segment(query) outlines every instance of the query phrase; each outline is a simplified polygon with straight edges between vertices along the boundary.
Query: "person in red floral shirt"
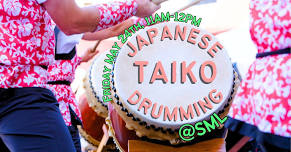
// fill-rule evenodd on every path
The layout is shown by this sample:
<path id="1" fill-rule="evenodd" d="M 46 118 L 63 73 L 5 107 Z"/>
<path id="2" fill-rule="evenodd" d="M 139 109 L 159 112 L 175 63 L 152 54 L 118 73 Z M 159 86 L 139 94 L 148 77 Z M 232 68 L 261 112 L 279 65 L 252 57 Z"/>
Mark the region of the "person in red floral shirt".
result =
<path id="1" fill-rule="evenodd" d="M 75 151 L 73 143 L 68 130 L 60 113 L 57 102 L 47 83 L 49 75 L 47 68 L 54 60 L 55 48 L 53 26 L 52 19 L 61 30 L 68 35 L 80 33 L 91 32 L 108 28 L 125 20 L 132 16 L 144 17 L 150 15 L 160 7 L 148 0 L 128 0 L 120 2 L 113 2 L 106 4 L 84 8 L 79 8 L 76 4 L 74 0 L 26 0 L 22 1 L 16 0 L 4 0 L 0 2 L 0 98 L 0 138 L 10 151 L 32 152 L 37 151 L 71 152 Z M 63 49 L 56 54 L 66 54 Z"/>
<path id="2" fill-rule="evenodd" d="M 86 53 L 84 57 L 77 56 L 75 46 L 81 39 L 84 34 L 80 34 L 68 36 L 63 33 L 64 32 L 59 31 L 57 27 L 55 27 L 55 32 L 56 40 L 56 53 L 59 50 L 72 50 L 66 54 L 56 54 L 54 63 L 48 66 L 48 71 L 50 75 L 48 83 L 51 88 L 52 88 L 56 98 L 59 104 L 59 108 L 64 120 L 67 127 L 69 131 L 76 150 L 76 152 L 81 152 L 81 147 L 79 135 L 77 125 L 82 125 L 80 112 L 78 107 L 74 93 L 71 88 L 70 85 L 74 78 L 75 71 L 78 65 L 82 62 L 86 62 L 96 54 L 98 53 L 98 51 L 92 52 L 89 49 Z"/>
<path id="3" fill-rule="evenodd" d="M 258 51 L 256 59 L 250 67 L 245 79 L 242 81 L 230 110 L 228 120 L 225 125 L 228 129 L 253 138 L 257 141 L 262 151 L 276 151 L 281 152 L 286 151 L 290 151 L 291 135 L 291 57 L 291 0 L 278 0 L 274 1 L 262 0 L 250 0 L 250 15 L 251 19 L 250 26 L 250 32 L 252 40 L 256 44 Z"/>
<path id="4" fill-rule="evenodd" d="M 86 62 L 93 58 L 99 51 L 95 50 L 92 50 L 93 48 L 88 49 L 83 55 L 82 57 L 77 56 L 76 51 L 75 45 L 82 39 L 87 40 L 100 40 L 109 38 L 121 34 L 126 29 L 132 25 L 138 23 L 145 26 L 147 24 L 143 18 L 131 18 L 113 27 L 100 31 L 92 33 L 78 34 L 67 36 L 56 27 L 55 26 L 55 30 L 56 42 L 56 50 L 72 50 L 67 54 L 56 54 L 55 57 L 56 58 L 55 62 L 48 67 L 48 71 L 50 75 L 48 83 L 53 89 L 53 91 L 59 104 L 59 108 L 65 122 L 69 130 L 77 152 L 81 152 L 81 147 L 79 133 L 76 125 L 82 125 L 81 114 L 76 101 L 75 95 L 70 86 L 70 85 L 74 78 L 75 71 L 78 65 L 82 62 Z"/>

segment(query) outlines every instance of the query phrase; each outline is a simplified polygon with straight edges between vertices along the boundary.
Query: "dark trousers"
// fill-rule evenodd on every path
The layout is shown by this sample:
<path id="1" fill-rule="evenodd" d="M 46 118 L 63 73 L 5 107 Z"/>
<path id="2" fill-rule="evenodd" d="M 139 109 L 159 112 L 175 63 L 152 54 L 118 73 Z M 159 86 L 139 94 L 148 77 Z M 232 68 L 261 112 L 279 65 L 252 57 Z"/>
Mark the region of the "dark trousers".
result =
<path id="1" fill-rule="evenodd" d="M 289 150 L 287 149 L 283 149 L 275 146 L 271 144 L 265 143 L 261 144 L 258 145 L 258 146 L 261 151 L 264 152 L 290 152 L 290 148 Z"/>
<path id="2" fill-rule="evenodd" d="M 79 132 L 77 127 L 78 125 L 82 126 L 82 122 L 75 112 L 74 112 L 70 106 L 69 107 L 70 114 L 71 116 L 71 120 L 72 126 L 68 126 L 68 128 L 70 132 L 73 142 L 75 146 L 76 152 L 81 152 L 81 146 Z"/>
<path id="3" fill-rule="evenodd" d="M 74 152 L 76 151 L 69 131 L 62 117 L 56 100 L 52 92 L 46 89 L 42 88 L 16 88 L 4 89 L 0 88 L 0 137 L 3 142 L 6 146 L 11 152 Z"/>
<path id="4" fill-rule="evenodd" d="M 70 132 L 72 138 L 76 151 L 77 152 L 81 152 L 81 146 L 79 132 L 77 127 L 75 126 L 68 126 L 68 128 Z"/>

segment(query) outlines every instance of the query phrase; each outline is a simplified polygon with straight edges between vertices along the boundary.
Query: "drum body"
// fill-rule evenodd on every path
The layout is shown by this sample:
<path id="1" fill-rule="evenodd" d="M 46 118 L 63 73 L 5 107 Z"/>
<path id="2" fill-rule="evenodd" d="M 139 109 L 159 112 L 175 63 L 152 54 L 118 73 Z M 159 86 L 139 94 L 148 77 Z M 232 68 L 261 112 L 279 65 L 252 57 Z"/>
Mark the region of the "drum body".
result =
<path id="1" fill-rule="evenodd" d="M 118 149 L 123 152 L 127 152 L 128 150 L 128 141 L 131 140 L 138 140 L 140 139 L 133 130 L 129 130 L 126 128 L 126 124 L 115 109 L 113 107 L 111 104 L 108 104 L 109 115 L 110 119 L 106 119 L 106 121 L 109 127 L 109 130 Z"/>
<path id="2" fill-rule="evenodd" d="M 98 147 L 101 141 L 104 134 L 102 128 L 104 124 L 106 124 L 105 120 L 106 119 L 101 116 L 98 115 L 89 105 L 85 94 L 83 94 L 80 98 L 79 103 L 79 107 L 82 115 L 83 125 L 84 126 L 78 126 L 79 131 L 82 137 L 89 143 L 95 147 Z M 106 146 L 103 147 L 103 151 L 107 151 L 111 152 L 112 151 L 116 151 L 116 147 L 112 139 L 110 138 Z"/>
<path id="3" fill-rule="evenodd" d="M 148 145 L 148 148 L 147 146 L 139 145 L 134 145 L 134 146 L 142 147 L 147 147 L 141 151 L 149 152 L 158 150 L 156 148 L 160 149 L 157 151 L 173 151 L 186 152 L 195 150 L 196 151 L 211 151 L 215 152 L 220 151 L 225 151 L 225 138 L 227 133 L 226 129 L 220 129 L 215 131 L 215 135 L 211 134 L 206 135 L 201 141 L 197 141 L 190 143 L 186 143 L 183 145 L 175 146 L 171 144 L 167 141 L 162 141 L 149 139 L 145 137 L 141 138 L 137 136 L 135 131 L 133 130 L 129 130 L 126 126 L 126 124 L 122 118 L 114 108 L 112 104 L 108 104 L 109 116 L 106 120 L 107 125 L 109 126 L 109 130 L 118 150 L 122 152 L 126 152 L 130 151 L 128 147 L 129 141 L 130 140 L 135 140 L 135 143 L 139 143 Z M 141 148 L 137 148 L 135 147 L 135 149 L 143 149 Z M 147 142 L 142 142 L 145 141 Z"/>
<path id="4" fill-rule="evenodd" d="M 88 101 L 85 94 L 83 94 L 80 98 L 79 103 L 79 107 L 81 112 L 83 123 L 83 127 L 79 127 L 80 132 L 83 137 L 91 144 L 95 146 L 98 146 L 103 136 L 102 126 L 105 124 L 105 118 L 104 118 L 100 116 L 89 106 Z"/>

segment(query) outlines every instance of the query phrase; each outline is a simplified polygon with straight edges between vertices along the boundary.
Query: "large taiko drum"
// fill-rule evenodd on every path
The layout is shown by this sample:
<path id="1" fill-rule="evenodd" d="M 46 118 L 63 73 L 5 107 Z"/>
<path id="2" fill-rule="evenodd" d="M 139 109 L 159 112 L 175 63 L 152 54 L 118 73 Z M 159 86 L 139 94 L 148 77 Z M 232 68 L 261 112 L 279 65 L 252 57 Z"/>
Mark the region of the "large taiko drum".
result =
<path id="1" fill-rule="evenodd" d="M 137 32 L 125 43 L 119 52 L 114 63 L 112 78 L 111 89 L 114 100 L 110 106 L 109 112 L 110 119 L 107 120 L 111 131 L 118 148 L 122 151 L 128 151 L 128 140 L 144 140 L 161 144 L 177 146 L 192 144 L 214 138 L 224 138 L 216 135 L 220 130 L 218 129 L 201 137 L 195 133 L 195 140 L 191 141 L 183 141 L 179 135 L 179 130 L 182 125 L 187 124 L 195 125 L 197 122 L 208 121 L 212 120 L 214 112 L 221 118 L 227 115 L 228 111 L 240 82 L 227 53 L 223 46 L 211 33 L 195 27 L 190 24 L 174 22 L 168 22 L 151 26 Z M 223 124 L 219 124 L 218 128 L 222 128 Z"/>

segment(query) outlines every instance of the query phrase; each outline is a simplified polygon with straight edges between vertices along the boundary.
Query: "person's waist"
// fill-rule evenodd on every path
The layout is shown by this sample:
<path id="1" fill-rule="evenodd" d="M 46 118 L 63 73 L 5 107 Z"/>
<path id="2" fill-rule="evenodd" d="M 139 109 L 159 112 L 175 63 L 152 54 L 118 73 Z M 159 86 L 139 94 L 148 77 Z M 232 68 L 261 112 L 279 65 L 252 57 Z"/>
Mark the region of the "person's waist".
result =
<path id="1" fill-rule="evenodd" d="M 290 54 L 291 52 L 291 48 L 290 47 L 288 48 L 280 49 L 275 51 L 265 52 L 258 53 L 256 54 L 256 58 L 261 58 L 271 56 L 285 54 Z"/>
<path id="2" fill-rule="evenodd" d="M 6 65 L 0 64 L 0 69 L 1 73 L 0 78 L 0 88 L 14 88 L 33 87 L 44 87 L 46 88 L 48 77 L 49 74 L 45 68 L 47 67 L 45 66 L 43 67 L 39 65 L 15 65 L 17 66 L 11 65 Z"/>
<path id="3" fill-rule="evenodd" d="M 0 62 L 0 66 L 11 67 L 11 68 L 16 67 L 23 66 L 21 67 L 28 66 L 32 66 L 33 67 L 38 66 L 46 70 L 48 69 L 48 66 L 46 65 L 25 65 L 21 64 L 15 65 L 8 65 L 1 63 Z"/>
<path id="4" fill-rule="evenodd" d="M 0 88 L 0 96 L 3 98 L 12 97 L 10 96 L 25 94 L 23 95 L 27 95 L 29 93 L 38 93 L 42 92 L 43 93 L 50 94 L 50 96 L 54 96 L 53 92 L 50 90 L 46 88 L 38 87 L 27 87 L 23 88 Z"/>
<path id="5" fill-rule="evenodd" d="M 52 81 L 48 81 L 47 84 L 54 85 L 71 85 L 71 81 L 67 80 L 54 80 Z"/>

